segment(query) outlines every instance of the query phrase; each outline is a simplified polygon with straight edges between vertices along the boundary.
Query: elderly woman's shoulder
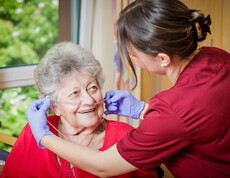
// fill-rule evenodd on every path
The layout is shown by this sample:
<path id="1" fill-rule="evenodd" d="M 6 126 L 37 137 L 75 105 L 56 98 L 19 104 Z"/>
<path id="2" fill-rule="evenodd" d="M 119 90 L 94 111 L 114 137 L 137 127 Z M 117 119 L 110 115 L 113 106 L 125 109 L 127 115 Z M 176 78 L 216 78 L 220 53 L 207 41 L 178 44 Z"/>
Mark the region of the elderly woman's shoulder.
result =
<path id="1" fill-rule="evenodd" d="M 47 117 L 48 125 L 50 129 L 50 131 L 56 134 L 57 132 L 55 128 L 59 127 L 58 126 L 58 124 L 59 116 L 55 115 L 50 115 L 48 116 Z"/>
<path id="2" fill-rule="evenodd" d="M 59 118 L 59 116 L 55 115 L 49 115 L 47 116 L 47 120 L 49 120 L 51 122 L 57 121 Z"/>
<path id="3" fill-rule="evenodd" d="M 109 140 L 110 140 L 109 142 L 113 141 L 112 142 L 113 144 L 117 142 L 122 138 L 129 132 L 134 129 L 133 127 L 126 123 L 122 122 L 120 122 L 112 120 L 107 120 L 106 133 L 106 135 L 109 135 Z"/>

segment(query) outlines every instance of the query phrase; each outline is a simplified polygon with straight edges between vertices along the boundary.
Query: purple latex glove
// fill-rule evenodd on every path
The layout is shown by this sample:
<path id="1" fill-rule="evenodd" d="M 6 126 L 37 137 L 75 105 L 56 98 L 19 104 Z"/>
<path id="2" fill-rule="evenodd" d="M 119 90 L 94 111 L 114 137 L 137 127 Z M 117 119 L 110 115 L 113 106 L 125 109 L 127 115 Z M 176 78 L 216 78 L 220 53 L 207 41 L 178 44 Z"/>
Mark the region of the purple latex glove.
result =
<path id="1" fill-rule="evenodd" d="M 145 102 L 137 100 L 129 91 L 111 90 L 113 91 L 108 91 L 105 96 L 106 102 L 106 109 L 105 114 L 115 114 L 121 116 L 130 117 L 136 119 L 138 119 L 140 114 L 144 108 Z"/>
<path id="2" fill-rule="evenodd" d="M 49 128 L 47 124 L 47 115 L 46 113 L 50 106 L 51 102 L 52 101 L 48 98 L 44 98 L 42 99 L 36 100 L 31 104 L 26 113 L 26 116 L 36 141 L 39 148 L 43 149 L 46 148 L 39 144 L 44 135 L 50 135 L 54 134 L 49 130 Z"/>

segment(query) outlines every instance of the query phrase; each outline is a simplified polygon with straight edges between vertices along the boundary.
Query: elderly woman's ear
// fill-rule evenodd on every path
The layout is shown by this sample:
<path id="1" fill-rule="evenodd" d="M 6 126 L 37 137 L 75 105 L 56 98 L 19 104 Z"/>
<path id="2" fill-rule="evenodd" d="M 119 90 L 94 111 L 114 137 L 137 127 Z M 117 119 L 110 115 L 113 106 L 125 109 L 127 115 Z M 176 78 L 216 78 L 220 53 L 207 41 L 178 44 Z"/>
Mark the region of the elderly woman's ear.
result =
<path id="1" fill-rule="evenodd" d="M 51 102 L 50 108 L 53 113 L 58 116 L 60 116 L 60 113 L 56 106 L 53 105 L 53 102 Z"/>
<path id="2" fill-rule="evenodd" d="M 53 113 L 58 116 L 60 116 L 60 113 L 56 106 L 56 104 L 55 106 L 53 102 L 55 102 L 51 100 L 50 108 Z M 50 98 L 50 99 L 52 98 L 48 95 L 44 98 Z"/>

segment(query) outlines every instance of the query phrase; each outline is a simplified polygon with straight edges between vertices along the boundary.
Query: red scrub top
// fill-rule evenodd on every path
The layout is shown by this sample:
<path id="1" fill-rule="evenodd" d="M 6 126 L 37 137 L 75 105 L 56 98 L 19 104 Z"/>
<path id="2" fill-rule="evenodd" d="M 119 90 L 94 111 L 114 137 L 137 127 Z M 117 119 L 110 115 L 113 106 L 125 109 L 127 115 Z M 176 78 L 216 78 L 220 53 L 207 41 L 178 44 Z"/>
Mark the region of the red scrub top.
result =
<path id="1" fill-rule="evenodd" d="M 98 177 L 75 167 L 71 169 L 68 162 L 63 159 L 59 157 L 61 164 L 60 166 L 57 161 L 54 153 L 46 149 L 42 149 L 38 148 L 37 144 L 32 134 L 32 133 L 28 123 L 21 133 L 12 149 L 1 174 L 0 177 L 19 178 L 25 178 L 38 177 L 43 178 L 60 177 L 64 177 L 93 178 Z M 133 129 L 130 125 L 114 121 L 107 121 L 104 141 L 103 146 L 98 150 L 104 150 L 110 147 L 117 142 L 129 131 Z M 130 178 L 132 177 L 137 178 L 142 177 L 146 178 L 151 177 L 156 177 L 156 172 L 154 171 L 149 172 L 141 170 L 136 171 L 118 176 L 115 178 Z M 54 115 L 48 116 L 48 120 L 57 128 L 58 122 L 58 117 Z M 50 129 L 53 133 L 58 134 L 51 126 Z"/>
<path id="2" fill-rule="evenodd" d="M 175 177 L 197 178 L 202 177 L 217 178 L 230 177 L 230 54 L 220 49 L 211 47 L 203 47 L 195 58 L 191 61 L 180 75 L 178 81 L 172 88 L 153 97 L 150 101 L 149 106 L 139 127 L 128 134 L 121 140 L 117 143 L 117 149 L 123 158 L 133 165 L 144 170 L 154 170 L 159 164 L 164 163 Z"/>

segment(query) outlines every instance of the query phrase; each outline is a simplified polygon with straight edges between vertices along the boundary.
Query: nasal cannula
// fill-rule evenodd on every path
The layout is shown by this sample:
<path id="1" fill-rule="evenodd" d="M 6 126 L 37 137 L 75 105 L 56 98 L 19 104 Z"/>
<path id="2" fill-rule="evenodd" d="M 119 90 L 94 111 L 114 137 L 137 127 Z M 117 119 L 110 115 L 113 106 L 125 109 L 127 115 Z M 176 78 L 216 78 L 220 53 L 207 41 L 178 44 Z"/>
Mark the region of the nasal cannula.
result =
<path id="1" fill-rule="evenodd" d="M 66 136 L 53 125 L 47 120 L 48 124 L 53 127 L 56 131 L 64 137 Z M 86 106 L 87 104 L 82 105 L 78 105 L 65 102 L 55 100 L 51 100 L 59 103 L 69 104 L 70 105 L 75 105 L 81 107 L 79 106 L 83 107 L 81 106 Z M 107 100 L 105 99 L 102 100 L 96 103 L 93 103 L 93 105 L 96 105 L 105 101 Z M 105 118 L 103 117 L 94 130 L 100 125 Z"/>
<path id="2" fill-rule="evenodd" d="M 107 100 L 105 99 L 104 99 L 100 101 L 92 104 L 88 104 L 78 105 L 73 103 L 63 102 L 65 101 L 51 100 L 51 101 L 59 103 L 67 104 L 76 106 L 81 107 L 92 105 L 96 105 L 101 103 Z"/>

